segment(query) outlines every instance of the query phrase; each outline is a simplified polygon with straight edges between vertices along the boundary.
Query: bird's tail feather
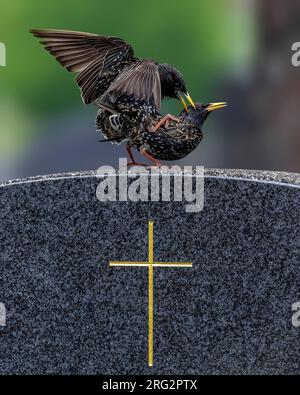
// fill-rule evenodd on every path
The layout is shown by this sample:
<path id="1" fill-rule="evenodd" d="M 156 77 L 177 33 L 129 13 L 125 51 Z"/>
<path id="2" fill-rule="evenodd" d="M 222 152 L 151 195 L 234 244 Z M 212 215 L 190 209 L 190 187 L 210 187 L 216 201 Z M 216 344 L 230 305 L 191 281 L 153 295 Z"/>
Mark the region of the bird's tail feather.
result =
<path id="1" fill-rule="evenodd" d="M 120 137 L 115 137 L 113 138 L 105 139 L 97 141 L 102 143 L 105 142 L 110 142 L 120 140 Z"/>

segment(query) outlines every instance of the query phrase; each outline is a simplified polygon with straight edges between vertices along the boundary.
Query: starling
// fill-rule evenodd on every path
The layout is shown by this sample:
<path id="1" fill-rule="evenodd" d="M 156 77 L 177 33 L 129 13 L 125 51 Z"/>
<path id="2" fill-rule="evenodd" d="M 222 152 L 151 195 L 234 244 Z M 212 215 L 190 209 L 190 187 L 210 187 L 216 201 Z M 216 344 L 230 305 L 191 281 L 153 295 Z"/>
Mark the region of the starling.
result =
<path id="1" fill-rule="evenodd" d="M 158 130 L 154 132 L 152 128 L 153 120 L 150 116 L 147 118 L 142 126 L 125 117 L 114 115 L 118 120 L 119 134 L 104 128 L 112 128 L 113 122 L 107 117 L 108 113 L 103 112 L 98 115 L 98 121 L 97 126 L 101 131 L 110 135 L 115 134 L 112 140 L 118 141 L 127 140 L 127 150 L 129 157 L 129 166 L 134 165 L 146 165 L 135 162 L 131 148 L 135 148 L 155 165 L 160 166 L 160 160 L 172 161 L 181 159 L 188 155 L 198 146 L 201 141 L 203 136 L 202 129 L 204 123 L 210 113 L 215 110 L 225 107 L 227 104 L 224 102 L 212 103 L 204 105 L 200 103 L 196 103 L 195 108 L 190 105 L 187 110 L 183 110 L 179 116 L 179 122 L 170 120 L 164 127 L 160 126 Z M 155 117 L 154 122 L 160 121 Z"/>
<path id="2" fill-rule="evenodd" d="M 179 71 L 169 64 L 160 64 L 154 61 L 141 59 L 134 56 L 134 51 L 130 44 L 120 38 L 112 36 L 104 36 L 88 33 L 60 30 L 38 30 L 34 29 L 30 32 L 40 39 L 46 50 L 56 57 L 57 61 L 69 71 L 78 73 L 76 81 L 81 91 L 82 100 L 86 104 L 94 103 L 112 113 L 112 106 L 117 112 L 127 114 L 135 122 L 143 123 L 148 114 L 152 115 L 159 114 L 161 99 L 165 97 L 176 98 L 187 108 L 184 97 L 194 106 L 193 100 L 187 91 L 183 77 Z M 168 115 L 161 121 L 177 120 L 173 117 Z"/>

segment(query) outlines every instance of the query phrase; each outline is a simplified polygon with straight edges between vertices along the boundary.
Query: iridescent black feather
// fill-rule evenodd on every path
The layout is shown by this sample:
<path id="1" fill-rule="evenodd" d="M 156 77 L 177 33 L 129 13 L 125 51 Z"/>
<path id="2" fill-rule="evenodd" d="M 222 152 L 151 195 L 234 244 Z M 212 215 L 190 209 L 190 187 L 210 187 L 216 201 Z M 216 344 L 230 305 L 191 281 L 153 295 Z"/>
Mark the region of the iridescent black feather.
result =
<path id="1" fill-rule="evenodd" d="M 120 111 L 127 107 L 132 108 L 136 98 L 148 103 L 146 109 L 142 106 L 137 110 L 142 113 L 150 110 L 151 113 L 160 112 L 161 97 L 168 97 L 179 98 L 180 93 L 186 93 L 186 87 L 182 76 L 178 70 L 167 64 L 159 64 L 154 61 L 136 58 L 132 47 L 122 39 L 114 36 L 104 36 L 88 33 L 60 30 L 44 30 L 34 29 L 30 32 L 40 39 L 46 50 L 52 54 L 62 66 L 71 72 L 77 72 L 76 81 L 81 91 L 83 101 L 87 104 L 95 102 L 100 106 L 113 101 L 115 107 Z"/>

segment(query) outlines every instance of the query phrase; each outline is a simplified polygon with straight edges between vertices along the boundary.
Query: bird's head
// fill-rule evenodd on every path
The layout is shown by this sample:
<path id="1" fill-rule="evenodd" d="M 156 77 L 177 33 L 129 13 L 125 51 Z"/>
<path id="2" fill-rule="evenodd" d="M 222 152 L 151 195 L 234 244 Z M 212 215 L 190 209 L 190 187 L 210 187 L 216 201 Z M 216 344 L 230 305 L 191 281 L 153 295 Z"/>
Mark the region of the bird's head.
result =
<path id="1" fill-rule="evenodd" d="M 187 90 L 184 79 L 181 73 L 174 67 L 168 64 L 159 64 L 158 68 L 161 82 L 161 89 L 162 97 L 178 98 L 181 102 L 186 111 L 187 110 L 187 106 L 184 98 L 186 98 L 191 105 L 191 106 L 196 107 L 192 99 Z"/>
<path id="2" fill-rule="evenodd" d="M 202 127 L 205 121 L 211 112 L 215 111 L 215 110 L 223 108 L 227 106 L 227 102 L 218 102 L 214 103 L 210 103 L 208 104 L 197 103 L 195 104 L 195 108 L 191 105 L 189 105 L 187 111 L 183 110 L 180 115 L 181 118 L 194 124 L 198 127 Z"/>

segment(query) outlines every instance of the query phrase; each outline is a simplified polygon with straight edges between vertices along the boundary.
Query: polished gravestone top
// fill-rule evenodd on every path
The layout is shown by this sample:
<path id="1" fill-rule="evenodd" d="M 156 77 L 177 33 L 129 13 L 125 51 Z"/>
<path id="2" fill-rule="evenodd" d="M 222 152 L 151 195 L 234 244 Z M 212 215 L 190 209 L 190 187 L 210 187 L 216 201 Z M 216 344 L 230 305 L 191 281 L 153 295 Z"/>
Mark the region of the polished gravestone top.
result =
<path id="1" fill-rule="evenodd" d="M 99 180 L 94 172 L 54 175 L 7 182 L 0 186 L 0 215 L 1 237 L 0 260 L 0 374 L 44 374 L 48 373 L 75 374 L 247 374 L 300 374 L 300 320 L 297 315 L 300 299 L 300 176 L 296 174 L 215 169 L 205 171 L 205 206 L 201 212 L 186 213 L 181 202 L 101 202 L 95 197 Z M 154 221 L 154 255 L 158 261 L 190 261 L 194 266 L 187 268 L 154 268 L 154 367 L 147 367 L 148 279 L 147 267 L 109 267 L 109 261 L 147 261 L 148 236 L 147 229 L 149 219 Z"/>

